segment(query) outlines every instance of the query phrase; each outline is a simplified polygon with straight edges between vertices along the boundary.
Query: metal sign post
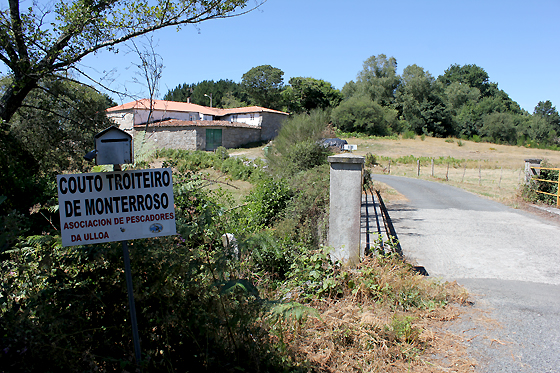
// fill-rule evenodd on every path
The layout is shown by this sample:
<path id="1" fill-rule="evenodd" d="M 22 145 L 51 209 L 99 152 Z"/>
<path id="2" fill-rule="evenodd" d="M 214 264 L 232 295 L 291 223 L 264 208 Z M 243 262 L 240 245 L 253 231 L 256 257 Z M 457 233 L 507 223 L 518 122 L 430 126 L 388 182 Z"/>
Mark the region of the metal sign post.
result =
<path id="1" fill-rule="evenodd" d="M 130 260 L 128 248 L 128 243 L 125 239 L 122 243 L 123 258 L 125 269 L 125 275 L 127 287 L 127 291 L 129 303 L 129 309 L 130 313 L 131 323 L 133 338 L 133 342 L 136 364 L 139 365 L 141 364 L 141 352 L 140 343 L 137 320 L 134 296 L 133 289 L 133 283 L 132 279 L 131 270 Z M 113 168 L 114 171 L 121 171 L 121 164 L 115 164 Z"/>
<path id="2" fill-rule="evenodd" d="M 95 135 L 95 149 L 84 156 L 87 161 L 96 158 L 96 164 L 113 165 L 113 172 L 73 174 L 58 175 L 57 180 L 62 246 L 69 246 L 95 244 L 121 241 L 122 246 L 136 365 L 141 365 L 141 353 L 128 246 L 128 240 L 133 239 L 168 236 L 176 234 L 174 201 L 172 179 L 172 172 L 171 168 L 121 171 L 121 163 L 134 163 L 132 136 L 113 126 Z"/>
<path id="3" fill-rule="evenodd" d="M 125 268 L 125 274 L 127 286 L 127 290 L 129 302 L 129 306 L 131 321 L 133 336 L 133 342 L 134 346 L 135 358 L 137 365 L 140 365 L 141 361 L 141 353 L 139 336 L 136 313 L 134 296 L 133 291 L 133 286 L 129 254 L 127 241 L 122 241 L 123 256 L 124 260 Z"/>

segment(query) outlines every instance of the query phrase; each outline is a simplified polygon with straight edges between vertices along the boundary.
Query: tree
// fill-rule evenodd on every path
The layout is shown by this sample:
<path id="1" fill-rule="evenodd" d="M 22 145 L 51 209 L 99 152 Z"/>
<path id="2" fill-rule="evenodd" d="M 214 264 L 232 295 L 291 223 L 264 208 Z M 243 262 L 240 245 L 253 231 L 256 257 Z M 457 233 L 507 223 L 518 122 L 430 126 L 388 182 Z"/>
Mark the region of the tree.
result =
<path id="1" fill-rule="evenodd" d="M 212 80 L 207 80 L 194 84 L 182 84 L 173 89 L 168 91 L 164 96 L 165 100 L 184 102 L 190 101 L 192 103 L 205 106 L 210 106 L 210 100 L 208 96 L 212 95 L 212 106 L 222 108 L 230 105 L 234 102 L 240 104 L 236 107 L 243 106 L 247 106 L 246 102 L 250 99 L 243 90 L 240 84 L 230 80 L 224 80 L 222 79 L 216 82 Z"/>
<path id="2" fill-rule="evenodd" d="M 0 207 L 0 213 L 12 209 L 26 211 L 36 203 L 44 203 L 53 197 L 52 181 L 55 175 L 65 170 L 84 170 L 83 155 L 93 147 L 93 136 L 110 125 L 104 111 L 114 103 L 108 96 L 99 94 L 90 87 L 72 81 L 51 79 L 42 81 L 40 86 L 29 94 L 24 103 L 11 120 L 9 135 L 0 136 L 0 176 L 1 194 L 9 197 Z M 4 80 L 6 85 L 12 84 L 8 78 Z M 22 154 L 21 143 L 24 147 Z"/>
<path id="3" fill-rule="evenodd" d="M 394 130 L 398 130 L 397 111 L 386 107 L 382 107 L 379 103 L 375 102 L 365 95 L 363 96 L 355 96 L 342 102 L 337 108 L 333 109 L 332 116 L 333 123 L 339 130 L 350 132 L 364 132 L 371 135 L 384 136 L 391 134 Z"/>
<path id="4" fill-rule="evenodd" d="M 147 89 L 149 104 L 149 113 L 146 121 L 146 125 L 149 125 L 152 121 L 154 101 L 159 92 L 159 82 L 161 78 L 164 67 L 162 61 L 162 57 L 156 53 L 152 37 L 146 37 L 146 42 L 139 45 L 133 40 L 131 41 L 132 47 L 132 51 L 138 56 L 139 62 L 134 64 L 138 70 L 135 74 L 140 78 L 134 77 L 133 80 L 136 83 L 142 85 Z"/>
<path id="5" fill-rule="evenodd" d="M 444 93 L 446 99 L 448 107 L 454 110 L 458 110 L 464 105 L 472 102 L 476 103 L 480 97 L 480 93 L 479 89 L 460 82 L 453 82 L 446 87 Z"/>
<path id="6" fill-rule="evenodd" d="M 406 67 L 403 72 L 401 84 L 397 90 L 396 101 L 403 118 L 407 121 L 413 131 L 419 134 L 424 133 L 431 134 L 435 136 L 447 136 L 453 134 L 454 131 L 452 117 L 443 100 L 443 86 L 434 79 L 429 72 L 414 64 Z"/>
<path id="7" fill-rule="evenodd" d="M 261 65 L 251 69 L 242 76 L 242 86 L 254 101 L 256 105 L 272 109 L 281 109 L 281 93 L 283 86 L 283 71 L 270 65 Z"/>
<path id="8" fill-rule="evenodd" d="M 155 0 L 151 2 L 143 0 L 130 1 L 104 0 L 57 0 L 34 5 L 24 10 L 20 10 L 20 0 L 8 0 L 9 5 L 8 9 L 1 10 L 0 25 L 0 59 L 8 68 L 12 77 L 12 83 L 2 94 L 0 101 L 0 118 L 5 122 L 1 124 L 1 129 L 5 130 L 9 121 L 31 91 L 39 86 L 42 80 L 53 77 L 74 67 L 76 63 L 86 56 L 102 49 L 114 49 L 120 44 L 135 37 L 170 26 L 180 26 L 186 24 L 194 24 L 211 19 L 231 17 L 245 13 L 240 11 L 247 5 L 248 0 L 195 0 L 191 1 L 177 0 Z"/>
<path id="9" fill-rule="evenodd" d="M 296 113 L 308 112 L 313 109 L 320 108 L 335 107 L 341 102 L 343 97 L 341 93 L 328 82 L 319 79 L 299 77 L 294 77 L 289 80 L 289 85 L 282 93 L 284 100 L 287 104 L 290 111 Z"/>
<path id="10" fill-rule="evenodd" d="M 494 142 L 501 143 L 515 144 L 517 139 L 517 130 L 519 119 L 517 115 L 512 113 L 506 113 L 494 112 L 483 117 L 483 124 L 480 130 L 481 136 L 488 137 Z"/>
<path id="11" fill-rule="evenodd" d="M 489 83 L 489 77 L 486 71 L 482 68 L 473 64 L 468 64 L 461 66 L 457 64 L 452 64 L 449 68 L 445 70 L 444 74 L 438 77 L 438 80 L 447 86 L 455 82 L 466 84 L 471 87 L 479 89 L 479 90 L 483 96 L 487 96 L 487 91 L 493 83 Z"/>
<path id="12" fill-rule="evenodd" d="M 387 58 L 386 54 L 381 54 L 377 56 L 371 56 L 364 62 L 362 71 L 358 74 L 357 83 L 361 87 L 361 91 L 369 95 L 372 100 L 383 106 L 390 106 L 394 101 L 394 95 L 400 83 L 400 77 L 396 74 L 397 62 L 394 57 Z"/>
<path id="13" fill-rule="evenodd" d="M 533 115 L 536 117 L 544 119 L 546 123 L 550 128 L 550 129 L 555 131 L 556 133 L 560 133 L 560 116 L 557 111 L 555 107 L 551 105 L 553 104 L 548 100 L 544 102 L 540 101 L 535 108 Z"/>

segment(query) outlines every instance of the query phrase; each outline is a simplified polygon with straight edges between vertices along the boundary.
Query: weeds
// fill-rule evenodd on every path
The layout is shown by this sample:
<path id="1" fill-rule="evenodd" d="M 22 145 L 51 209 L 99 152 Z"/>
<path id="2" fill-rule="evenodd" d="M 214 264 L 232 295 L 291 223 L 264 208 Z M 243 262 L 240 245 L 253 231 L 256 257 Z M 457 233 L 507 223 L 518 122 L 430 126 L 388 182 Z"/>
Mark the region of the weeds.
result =
<path id="1" fill-rule="evenodd" d="M 424 318 L 427 312 L 433 320 L 455 318 L 457 313 L 448 304 L 452 302 L 464 303 L 464 292 L 455 284 L 440 285 L 413 274 L 410 267 L 392 255 L 367 257 L 357 270 L 350 271 L 331 265 L 324 251 L 310 253 L 302 260 L 304 264 L 296 266 L 304 272 L 291 279 L 289 287 L 292 302 L 302 302 L 316 309 L 320 316 L 311 317 L 296 327 L 282 329 L 281 343 L 284 349 L 303 359 L 320 371 L 330 372 L 377 371 L 399 372 L 412 367 L 421 368 L 425 363 L 419 358 L 434 350 L 433 327 L 425 323 Z M 461 357 L 449 349 L 448 358 L 452 361 Z"/>
<path id="2" fill-rule="evenodd" d="M 402 139 L 415 139 L 416 137 L 416 133 L 414 131 L 410 130 L 403 132 L 402 137 Z"/>
<path id="3" fill-rule="evenodd" d="M 520 188 L 520 195 L 523 200 L 534 203 L 542 203 L 550 205 L 556 205 L 557 201 L 559 173 L 559 170 L 541 169 L 539 177 L 532 177 L 534 178 Z M 542 162 L 541 167 L 546 168 L 555 168 L 546 160 Z"/>
<path id="4" fill-rule="evenodd" d="M 45 235 L 22 238 L 6 234 L 12 225 L 18 225 L 18 216 L 3 216 L 0 243 L 9 258 L 1 263 L 0 332 L 2 366 L 15 366 L 24 371 L 103 371 L 142 368 L 145 372 L 174 371 L 188 366 L 192 371 L 269 371 L 300 372 L 401 371 L 424 364 L 420 357 L 431 355 L 438 340 L 430 322 L 455 317 L 450 303 L 464 301 L 465 295 L 454 284 L 438 284 L 415 274 L 410 267 L 385 247 L 378 247 L 354 270 L 332 260 L 326 247 L 329 171 L 321 152 L 302 155 L 315 146 L 315 142 L 300 138 L 295 146 L 287 141 L 293 134 L 288 133 L 280 162 L 289 178 L 269 174 L 263 163 L 229 156 L 224 148 L 213 153 L 164 150 L 157 155 L 166 158 L 166 166 L 174 166 L 174 192 L 179 236 L 134 241 L 130 243 L 138 318 L 144 359 L 143 367 L 133 367 L 125 289 L 117 244 L 94 245 L 68 249 L 60 247 L 59 237 Z M 249 180 L 256 185 L 242 205 L 233 206 L 231 197 L 221 190 L 207 191 L 208 181 L 195 172 L 210 167 L 227 172 L 231 177 Z M 291 124 L 308 137 L 319 136 L 321 112 L 314 117 Z M 221 238 L 224 233 L 235 233 L 239 253 L 223 248 Z M 374 164 L 386 158 L 369 155 L 369 163 Z M 454 352 L 448 351 L 449 364 L 454 364 Z"/>

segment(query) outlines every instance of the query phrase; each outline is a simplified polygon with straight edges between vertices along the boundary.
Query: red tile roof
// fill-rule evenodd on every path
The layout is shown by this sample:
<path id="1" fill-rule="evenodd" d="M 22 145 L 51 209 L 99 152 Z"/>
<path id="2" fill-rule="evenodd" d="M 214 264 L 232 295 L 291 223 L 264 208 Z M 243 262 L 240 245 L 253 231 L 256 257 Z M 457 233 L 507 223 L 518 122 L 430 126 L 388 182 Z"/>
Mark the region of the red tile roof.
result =
<path id="1" fill-rule="evenodd" d="M 211 115 L 218 115 L 215 109 L 195 104 L 161 100 L 152 100 L 153 106 L 153 110 L 162 111 L 191 112 L 196 112 Z M 123 111 L 132 109 L 149 110 L 150 108 L 150 100 L 146 99 L 142 99 L 107 109 L 107 112 Z"/>
<path id="2" fill-rule="evenodd" d="M 253 129 L 260 130 L 260 126 L 255 126 L 240 122 L 235 122 L 214 120 L 210 121 L 206 120 L 206 121 L 199 120 L 193 121 L 189 121 L 173 119 L 169 119 L 159 122 L 150 123 L 148 127 L 191 127 L 189 126 L 198 127 L 226 127 L 245 128 L 249 128 Z M 138 128 L 146 127 L 146 123 L 142 124 L 135 124 L 133 127 Z"/>
<path id="3" fill-rule="evenodd" d="M 240 114 L 249 113 L 268 112 L 288 115 L 288 113 L 257 106 L 235 108 L 229 109 L 212 108 L 200 105 L 189 103 L 161 100 L 152 100 L 153 106 L 153 110 L 162 111 L 187 112 L 196 112 L 208 115 L 223 116 L 230 114 Z M 147 110 L 150 108 L 149 103 L 150 103 L 149 99 L 141 99 L 107 109 L 107 112 L 112 112 L 123 111 L 133 109 Z"/>

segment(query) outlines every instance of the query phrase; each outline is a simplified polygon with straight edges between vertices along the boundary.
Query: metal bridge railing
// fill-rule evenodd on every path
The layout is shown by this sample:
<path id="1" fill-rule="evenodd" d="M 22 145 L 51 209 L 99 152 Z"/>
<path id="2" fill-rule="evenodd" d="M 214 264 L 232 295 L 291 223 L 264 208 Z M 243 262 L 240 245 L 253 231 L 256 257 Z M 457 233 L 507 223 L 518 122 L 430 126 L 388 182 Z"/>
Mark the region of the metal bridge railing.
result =
<path id="1" fill-rule="evenodd" d="M 536 174 L 532 178 L 533 181 L 545 182 L 547 183 L 556 184 L 556 193 L 552 193 L 538 190 L 539 189 L 535 188 L 535 192 L 556 197 L 556 201 L 557 207 L 560 207 L 560 168 L 537 167 L 533 166 L 532 165 L 531 169 L 538 170 L 549 170 L 558 171 L 558 179 L 556 180 L 540 179 L 540 174 Z"/>

